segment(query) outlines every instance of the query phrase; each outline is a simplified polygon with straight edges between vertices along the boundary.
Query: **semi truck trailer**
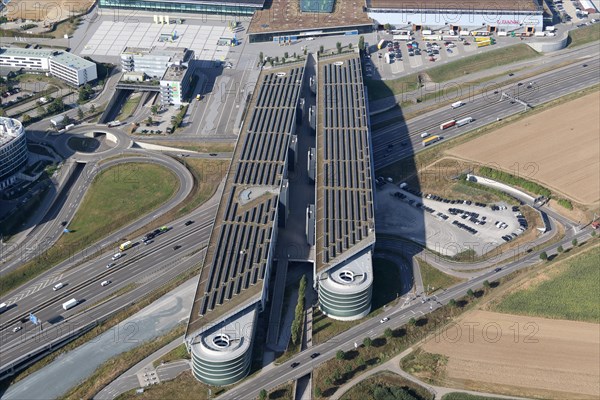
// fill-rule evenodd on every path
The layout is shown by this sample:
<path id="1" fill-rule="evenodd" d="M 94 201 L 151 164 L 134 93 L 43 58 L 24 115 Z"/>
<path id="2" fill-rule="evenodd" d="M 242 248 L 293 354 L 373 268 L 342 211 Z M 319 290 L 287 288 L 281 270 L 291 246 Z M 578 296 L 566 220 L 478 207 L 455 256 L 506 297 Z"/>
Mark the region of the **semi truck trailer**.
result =
<path id="1" fill-rule="evenodd" d="M 72 298 L 72 299 L 62 304 L 63 309 L 66 310 L 67 310 L 74 307 L 78 304 L 78 301 L 74 298 Z"/>
<path id="2" fill-rule="evenodd" d="M 451 127 L 456 125 L 456 120 L 450 120 L 440 125 L 440 130 L 444 130 Z"/>

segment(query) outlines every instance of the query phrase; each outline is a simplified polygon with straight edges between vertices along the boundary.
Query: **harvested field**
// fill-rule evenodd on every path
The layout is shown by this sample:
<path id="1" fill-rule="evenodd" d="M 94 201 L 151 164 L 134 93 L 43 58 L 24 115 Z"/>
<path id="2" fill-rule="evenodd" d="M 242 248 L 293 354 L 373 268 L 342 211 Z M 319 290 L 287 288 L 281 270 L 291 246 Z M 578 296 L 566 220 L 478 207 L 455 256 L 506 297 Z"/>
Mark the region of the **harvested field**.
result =
<path id="1" fill-rule="evenodd" d="M 600 201 L 600 137 L 597 132 L 600 121 L 600 92 L 596 92 L 521 120 L 464 144 L 448 150 L 447 153 L 460 158 L 474 161 L 484 165 L 489 165 L 540 183 L 584 205 L 591 205 Z"/>
<path id="2" fill-rule="evenodd" d="M 442 333 L 423 344 L 424 351 L 449 357 L 445 369 L 421 378 L 430 378 L 439 385 L 499 393 L 507 395 L 556 399 L 597 399 L 600 395 L 600 341 L 599 328 L 597 324 L 511 315 L 478 310 L 466 314 L 453 325 L 449 325 Z"/>
<path id="3" fill-rule="evenodd" d="M 57 1 L 41 0 L 13 0 L 7 6 L 7 16 L 10 20 L 19 18 L 36 21 L 44 21 L 50 23 L 61 21 L 66 19 L 73 15 L 80 14 L 88 9 L 94 4 L 94 0 L 61 0 Z"/>

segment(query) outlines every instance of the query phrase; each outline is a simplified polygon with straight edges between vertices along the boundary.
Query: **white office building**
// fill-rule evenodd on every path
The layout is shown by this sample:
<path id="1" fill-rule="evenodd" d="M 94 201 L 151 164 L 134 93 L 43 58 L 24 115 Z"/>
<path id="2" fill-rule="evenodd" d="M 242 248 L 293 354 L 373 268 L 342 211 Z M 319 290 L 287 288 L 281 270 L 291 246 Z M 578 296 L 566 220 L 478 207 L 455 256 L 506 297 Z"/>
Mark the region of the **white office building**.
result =
<path id="1" fill-rule="evenodd" d="M 96 64 L 71 53 L 61 50 L 43 49 L 1 48 L 0 49 L 0 68 L 20 69 L 32 71 L 43 71 L 74 86 L 80 86 L 95 80 L 98 78 Z"/>

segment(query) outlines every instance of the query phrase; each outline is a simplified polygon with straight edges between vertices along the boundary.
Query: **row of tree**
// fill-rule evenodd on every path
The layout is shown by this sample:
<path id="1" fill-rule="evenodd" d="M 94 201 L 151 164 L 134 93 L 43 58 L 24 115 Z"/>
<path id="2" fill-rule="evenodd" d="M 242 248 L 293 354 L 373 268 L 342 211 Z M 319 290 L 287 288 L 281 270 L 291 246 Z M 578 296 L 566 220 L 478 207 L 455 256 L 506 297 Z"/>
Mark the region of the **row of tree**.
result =
<path id="1" fill-rule="evenodd" d="M 303 325 L 303 321 L 305 302 L 305 297 L 307 280 L 305 275 L 303 275 L 299 283 L 298 295 L 298 299 L 295 310 L 295 316 L 291 328 L 291 339 L 293 344 L 295 345 L 299 344 L 299 342 L 302 336 L 301 334 Z"/>

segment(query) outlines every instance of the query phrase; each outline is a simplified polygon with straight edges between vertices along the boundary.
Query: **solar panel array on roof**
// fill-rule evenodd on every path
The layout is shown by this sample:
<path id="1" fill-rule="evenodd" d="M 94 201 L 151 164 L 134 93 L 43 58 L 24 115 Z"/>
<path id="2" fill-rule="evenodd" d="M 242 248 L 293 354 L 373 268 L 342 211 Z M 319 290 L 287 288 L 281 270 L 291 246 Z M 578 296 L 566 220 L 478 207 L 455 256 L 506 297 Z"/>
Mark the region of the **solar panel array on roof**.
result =
<path id="1" fill-rule="evenodd" d="M 277 217 L 278 189 L 281 185 L 287 159 L 287 150 L 292 132 L 304 67 L 287 68 L 286 73 L 268 72 L 262 74 L 254 100 L 250 105 L 251 113 L 245 124 L 232 161 L 211 237 L 196 297 L 197 305 L 190 322 L 196 317 L 205 315 L 264 280 L 269 252 L 272 241 L 274 223 Z M 246 193 L 242 200 L 241 192 Z"/>
<path id="2" fill-rule="evenodd" d="M 319 109 L 317 147 L 318 156 L 317 195 L 317 271 L 332 265 L 336 258 L 350 251 L 361 242 L 366 245 L 374 241 L 374 222 L 373 199 L 371 180 L 372 171 L 366 102 L 359 57 L 347 57 L 341 61 L 332 60 L 320 63 L 318 93 Z"/>

